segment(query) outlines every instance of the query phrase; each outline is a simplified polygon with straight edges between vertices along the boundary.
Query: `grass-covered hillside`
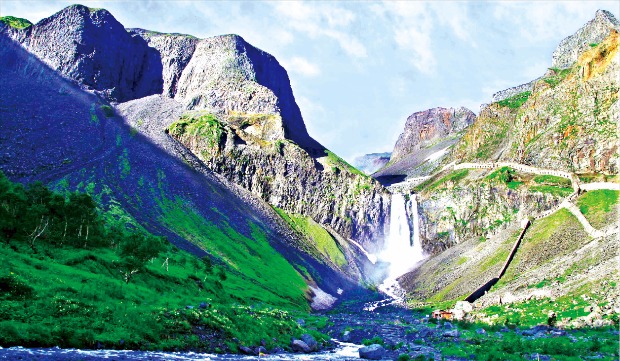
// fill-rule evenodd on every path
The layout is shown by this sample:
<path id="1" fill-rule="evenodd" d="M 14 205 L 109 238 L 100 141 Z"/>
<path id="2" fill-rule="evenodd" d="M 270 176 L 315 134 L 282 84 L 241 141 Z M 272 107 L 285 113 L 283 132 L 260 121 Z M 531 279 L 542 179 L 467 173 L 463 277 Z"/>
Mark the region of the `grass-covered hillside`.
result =
<path id="1" fill-rule="evenodd" d="M 571 180 L 556 176 L 527 174 L 505 166 L 491 170 L 479 169 L 462 169 L 441 173 L 417 187 L 422 237 L 430 244 L 445 246 L 445 240 L 454 232 L 457 238 L 452 247 L 431 258 L 419 268 L 401 278 L 401 282 L 408 291 L 409 302 L 449 309 L 480 287 L 500 274 L 522 230 L 519 219 L 528 219 L 533 223 L 527 230 L 503 276 L 477 303 L 479 307 L 470 315 L 471 319 L 496 324 L 533 325 L 546 322 L 549 313 L 554 311 L 557 324 L 567 327 L 599 326 L 607 324 L 617 324 L 618 290 L 614 280 L 618 277 L 616 247 L 619 191 L 608 189 L 582 191 L 580 195 L 566 203 L 561 203 L 572 193 Z M 577 218 L 582 215 L 592 228 L 588 228 Z M 487 228 L 481 227 L 483 218 L 488 222 Z M 547 209 L 558 210 L 545 216 Z M 560 204 L 569 204 L 558 209 Z M 615 183 L 608 183 L 611 189 Z"/>
<path id="2" fill-rule="evenodd" d="M 229 268 L 219 260 L 208 256 L 199 258 L 175 247 L 162 238 L 153 236 L 139 227 L 132 227 L 102 212 L 89 195 L 74 192 L 67 196 L 52 192 L 39 183 L 26 187 L 11 182 L 0 175 L 0 291 L 0 345 L 82 347 L 130 348 L 175 350 L 192 349 L 220 352 L 237 350 L 238 346 L 258 345 L 261 339 L 267 340 L 268 347 L 279 345 L 288 347 L 291 337 L 304 332 L 293 319 L 304 315 L 309 310 L 303 295 L 306 286 L 301 275 L 272 249 L 257 229 L 253 241 L 239 239 L 230 228 L 228 238 L 231 247 L 248 247 L 238 253 L 252 252 L 253 258 L 268 257 L 270 267 L 262 267 L 257 263 L 245 265 L 241 257 L 229 261 L 241 269 L 253 269 L 254 274 Z M 267 278 L 278 281 L 281 286 L 278 292 L 269 292 L 254 278 Z"/>

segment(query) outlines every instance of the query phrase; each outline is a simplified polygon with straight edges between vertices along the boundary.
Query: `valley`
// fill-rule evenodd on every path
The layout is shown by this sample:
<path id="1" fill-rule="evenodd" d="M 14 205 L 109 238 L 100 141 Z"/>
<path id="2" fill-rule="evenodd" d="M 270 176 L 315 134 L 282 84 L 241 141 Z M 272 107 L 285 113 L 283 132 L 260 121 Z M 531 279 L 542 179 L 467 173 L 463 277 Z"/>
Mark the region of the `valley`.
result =
<path id="1" fill-rule="evenodd" d="M 125 27 L 109 11 L 73 4 L 36 23 L 4 14 L 0 19 L 0 292 L 0 359 L 51 360 L 149 359 L 154 360 L 355 360 L 362 359 L 419 360 L 617 360 L 619 319 L 618 254 L 620 179 L 618 175 L 619 102 L 618 19 L 602 9 L 590 21 L 559 44 L 545 73 L 531 82 L 497 92 L 478 114 L 464 107 L 436 107 L 411 113 L 392 151 L 361 156 L 352 165 L 313 138 L 307 130 L 286 69 L 272 56 L 235 34 L 199 38 L 188 35 Z"/>

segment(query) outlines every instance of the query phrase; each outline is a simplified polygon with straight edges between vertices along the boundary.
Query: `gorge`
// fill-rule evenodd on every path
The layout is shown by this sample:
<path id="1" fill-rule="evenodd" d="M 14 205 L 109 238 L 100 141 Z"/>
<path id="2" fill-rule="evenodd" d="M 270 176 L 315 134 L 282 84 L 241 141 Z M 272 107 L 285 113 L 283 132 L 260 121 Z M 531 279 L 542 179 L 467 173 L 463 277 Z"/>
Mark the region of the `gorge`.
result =
<path id="1" fill-rule="evenodd" d="M 618 359 L 618 209 L 620 189 L 618 146 L 619 93 L 618 22 L 612 13 L 600 9 L 590 21 L 559 44 L 545 73 L 529 83 L 497 92 L 477 114 L 464 107 L 413 108 L 391 152 L 368 154 L 357 159 L 358 169 L 310 136 L 286 68 L 273 56 L 235 34 L 204 37 L 126 27 L 107 10 L 73 4 L 36 23 L 3 14 L 0 21 L 0 281 L 0 358 L 90 360 L 109 358 L 142 359 L 282 360 L 419 359 Z"/>

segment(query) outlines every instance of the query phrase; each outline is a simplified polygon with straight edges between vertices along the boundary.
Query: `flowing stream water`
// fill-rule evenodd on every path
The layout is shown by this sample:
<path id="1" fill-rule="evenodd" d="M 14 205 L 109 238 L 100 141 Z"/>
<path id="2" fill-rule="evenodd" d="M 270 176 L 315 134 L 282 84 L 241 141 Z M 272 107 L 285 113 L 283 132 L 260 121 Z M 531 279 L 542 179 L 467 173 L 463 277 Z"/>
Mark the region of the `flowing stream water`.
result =
<path id="1" fill-rule="evenodd" d="M 144 351 L 114 350 L 91 350 L 51 348 L 26 348 L 20 347 L 0 348 L 0 360 L 46 360 L 65 361 L 118 360 L 138 360 L 161 361 L 226 361 L 251 360 L 280 361 L 284 360 L 301 361 L 336 361 L 359 360 L 358 350 L 363 346 L 350 343 L 340 342 L 334 340 L 338 346 L 333 350 L 309 354 L 297 354 L 285 353 L 260 356 L 230 355 L 221 355 L 190 352 L 166 352 Z"/>

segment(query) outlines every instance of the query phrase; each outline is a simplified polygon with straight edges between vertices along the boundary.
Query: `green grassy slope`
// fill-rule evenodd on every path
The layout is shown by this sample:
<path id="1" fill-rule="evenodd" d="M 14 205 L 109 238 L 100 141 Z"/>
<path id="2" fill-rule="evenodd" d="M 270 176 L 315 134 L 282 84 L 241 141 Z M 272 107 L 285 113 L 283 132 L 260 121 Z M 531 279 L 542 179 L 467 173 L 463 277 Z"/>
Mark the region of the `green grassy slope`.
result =
<path id="1" fill-rule="evenodd" d="M 271 247 L 259 229 L 253 229 L 252 238 L 244 237 L 230 228 L 217 228 L 189 212 L 179 200 L 163 206 L 169 219 L 178 221 L 176 230 L 202 237 L 201 244 L 219 249 L 229 257 L 212 261 L 209 256 L 201 259 L 147 234 L 118 215 L 101 214 L 89 196 L 72 196 L 68 199 L 57 194 L 48 197 L 42 186 L 25 189 L 1 177 L 0 182 L 0 200 L 3 205 L 0 226 L 0 345 L 82 347 L 92 348 L 100 344 L 107 348 L 160 349 L 168 350 L 191 349 L 215 352 L 236 351 L 239 345 L 257 345 L 264 338 L 270 347 L 277 345 L 288 347 L 291 338 L 304 332 L 292 318 L 306 315 L 308 307 L 303 295 L 305 283 L 301 275 Z M 40 224 L 39 219 L 50 221 L 41 236 L 33 242 L 30 230 Z M 85 200 L 86 208 L 67 207 L 77 199 Z M 68 219 L 68 231 L 63 233 L 63 219 Z M 127 281 L 126 274 L 135 271 Z M 85 230 L 88 223 L 90 239 Z"/>

